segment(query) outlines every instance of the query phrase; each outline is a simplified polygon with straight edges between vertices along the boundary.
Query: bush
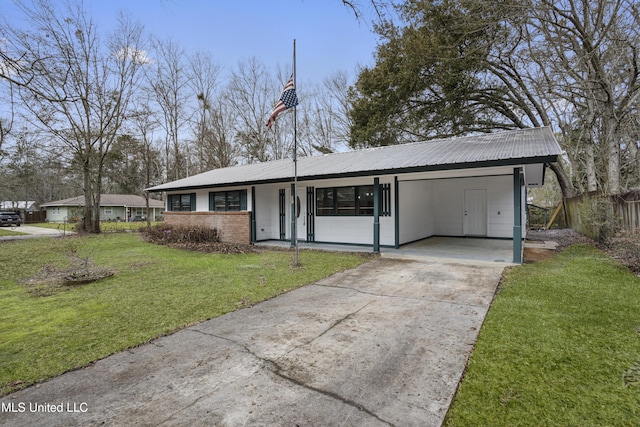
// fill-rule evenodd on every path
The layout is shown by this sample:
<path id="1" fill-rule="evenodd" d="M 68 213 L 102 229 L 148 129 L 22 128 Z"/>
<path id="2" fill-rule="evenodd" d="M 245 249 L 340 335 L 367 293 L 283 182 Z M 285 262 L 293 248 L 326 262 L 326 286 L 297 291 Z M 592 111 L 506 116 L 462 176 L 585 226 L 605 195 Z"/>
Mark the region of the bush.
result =
<path id="1" fill-rule="evenodd" d="M 157 224 L 153 226 L 140 228 L 140 231 L 148 241 L 158 244 L 184 244 L 215 243 L 220 242 L 220 234 L 217 229 L 204 226 L 183 225 Z"/>
<path id="2" fill-rule="evenodd" d="M 580 215 L 584 229 L 579 231 L 587 235 L 602 244 L 608 244 L 616 234 L 616 223 L 610 198 L 601 195 L 591 198 L 585 198 L 580 205 Z"/>

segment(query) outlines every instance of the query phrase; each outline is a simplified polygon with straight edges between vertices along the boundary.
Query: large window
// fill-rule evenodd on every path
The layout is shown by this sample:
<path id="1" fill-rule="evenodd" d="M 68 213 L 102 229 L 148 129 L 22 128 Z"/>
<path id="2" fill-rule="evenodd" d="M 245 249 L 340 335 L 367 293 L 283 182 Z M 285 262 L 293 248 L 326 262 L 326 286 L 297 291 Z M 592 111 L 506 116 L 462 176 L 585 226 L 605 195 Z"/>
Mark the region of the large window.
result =
<path id="1" fill-rule="evenodd" d="M 173 194 L 168 196 L 168 211 L 195 211 L 195 194 Z"/>
<path id="2" fill-rule="evenodd" d="M 209 193 L 209 211 L 240 211 L 247 210 L 247 190 L 236 190 L 234 191 L 222 191 Z"/>
<path id="3" fill-rule="evenodd" d="M 372 184 L 367 186 L 354 186 L 316 189 L 316 216 L 372 216 L 374 207 L 374 188 Z"/>

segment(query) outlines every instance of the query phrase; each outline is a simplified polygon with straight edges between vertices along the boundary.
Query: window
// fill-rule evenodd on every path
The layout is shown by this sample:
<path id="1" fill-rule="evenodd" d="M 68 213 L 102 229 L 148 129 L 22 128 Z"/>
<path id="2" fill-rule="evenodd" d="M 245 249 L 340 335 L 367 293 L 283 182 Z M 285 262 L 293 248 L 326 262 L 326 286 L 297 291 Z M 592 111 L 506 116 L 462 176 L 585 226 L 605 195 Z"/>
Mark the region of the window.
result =
<path id="1" fill-rule="evenodd" d="M 334 215 L 334 188 L 320 188 L 316 190 L 316 215 L 321 216 Z"/>
<path id="2" fill-rule="evenodd" d="M 113 213 L 112 208 L 113 207 L 104 207 L 104 214 L 107 215 L 111 215 Z"/>
<path id="3" fill-rule="evenodd" d="M 168 211 L 195 211 L 195 194 L 173 194 L 168 196 Z"/>
<path id="4" fill-rule="evenodd" d="M 247 210 L 247 190 L 237 190 L 235 191 L 227 191 L 213 192 L 209 193 L 209 211 L 240 211 Z"/>
<path id="5" fill-rule="evenodd" d="M 373 186 L 369 185 L 367 186 L 356 186 L 329 188 L 322 188 L 316 189 L 316 216 L 372 216 L 374 203 Z"/>

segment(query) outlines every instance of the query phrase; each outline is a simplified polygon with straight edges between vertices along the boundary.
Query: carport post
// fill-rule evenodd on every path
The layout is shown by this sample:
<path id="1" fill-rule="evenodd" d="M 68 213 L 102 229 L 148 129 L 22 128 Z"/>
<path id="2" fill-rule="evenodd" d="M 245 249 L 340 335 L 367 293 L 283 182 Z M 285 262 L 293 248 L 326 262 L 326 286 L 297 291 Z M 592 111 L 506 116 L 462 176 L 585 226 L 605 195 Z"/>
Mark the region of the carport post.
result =
<path id="1" fill-rule="evenodd" d="M 513 177 L 514 212 L 513 243 L 513 263 L 522 263 L 522 200 L 521 186 L 522 184 L 521 179 L 520 168 L 514 168 Z"/>
<path id="2" fill-rule="evenodd" d="M 379 201 L 380 189 L 379 178 L 374 178 L 374 213 L 373 246 L 373 253 L 380 253 L 380 245 L 379 241 L 380 239 L 379 235 L 380 233 L 379 210 Z"/>

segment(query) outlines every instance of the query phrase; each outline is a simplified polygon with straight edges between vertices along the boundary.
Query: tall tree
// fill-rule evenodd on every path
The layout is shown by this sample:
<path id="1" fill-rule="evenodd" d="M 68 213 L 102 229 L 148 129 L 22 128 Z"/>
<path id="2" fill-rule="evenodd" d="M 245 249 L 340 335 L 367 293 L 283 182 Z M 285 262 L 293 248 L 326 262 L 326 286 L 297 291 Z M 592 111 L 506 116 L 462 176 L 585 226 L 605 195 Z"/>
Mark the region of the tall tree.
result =
<path id="1" fill-rule="evenodd" d="M 241 155 L 247 163 L 251 163 L 286 158 L 292 153 L 293 141 L 287 138 L 289 132 L 285 133 L 278 130 L 269 130 L 266 126 L 266 121 L 274 106 L 288 76 L 279 83 L 271 77 L 264 65 L 255 58 L 240 62 L 232 72 L 224 96 L 236 118 L 234 122 L 236 130 L 236 140 L 241 151 Z"/>
<path id="2" fill-rule="evenodd" d="M 198 103 L 198 108 L 191 121 L 194 138 L 194 168 L 196 173 L 212 169 L 231 166 L 236 163 L 238 151 L 233 143 L 233 120 L 228 111 L 226 99 L 219 99 L 219 79 L 221 67 L 213 62 L 212 57 L 208 54 L 200 52 L 190 57 L 191 78 L 190 83 L 192 91 Z"/>
<path id="3" fill-rule="evenodd" d="M 304 154 L 311 155 L 316 152 L 325 153 L 340 151 L 349 146 L 349 135 L 351 124 L 349 115 L 350 105 L 348 94 L 349 85 L 348 76 L 345 71 L 336 71 L 325 79 L 315 90 L 313 94 L 307 97 L 305 102 L 298 107 L 301 111 L 301 119 L 298 123 L 298 131 L 300 146 Z"/>
<path id="4" fill-rule="evenodd" d="M 5 41 L 3 55 L 13 65 L 8 72 L 0 75 L 17 86 L 23 107 L 27 109 L 35 124 L 55 138 L 65 150 L 70 150 L 82 167 L 85 202 L 84 229 L 90 232 L 100 232 L 100 199 L 104 161 L 126 116 L 127 107 L 137 82 L 138 71 L 145 62 L 142 40 L 142 27 L 120 14 L 116 30 L 109 38 L 102 40 L 95 24 L 81 3 L 66 2 L 60 11 L 50 0 L 34 0 L 32 6 L 20 3 L 20 8 L 28 22 L 27 29 L 21 29 L 7 23 L 0 28 L 0 35 Z"/>
<path id="5" fill-rule="evenodd" d="M 147 81 L 159 112 L 158 122 L 165 132 L 165 151 L 167 180 L 175 180 L 187 176 L 187 156 L 185 146 L 186 142 L 182 134 L 183 130 L 188 123 L 189 116 L 187 107 L 190 90 L 189 85 L 190 78 L 187 67 L 185 55 L 181 47 L 172 40 L 155 39 L 153 42 L 154 66 L 147 75 Z"/>
<path id="6" fill-rule="evenodd" d="M 620 191 L 620 148 L 623 143 L 621 137 L 638 103 L 638 12 L 632 0 L 605 1 L 571 0 L 552 1 L 532 0 L 528 2 L 461 0 L 447 2 L 407 0 L 398 9 L 404 24 L 400 26 L 387 22 L 376 27 L 384 42 L 379 45 L 375 67 L 362 70 L 352 93 L 354 99 L 352 136 L 351 145 L 391 144 L 403 141 L 479 132 L 535 126 L 552 126 L 569 155 L 569 174 L 558 164 L 551 165 L 565 196 L 572 196 L 576 180 L 584 176 L 590 189 L 598 181 L 605 190 L 614 194 Z M 596 177 L 587 171 L 596 167 Z M 597 170 L 597 165 L 605 165 L 605 170 Z"/>

